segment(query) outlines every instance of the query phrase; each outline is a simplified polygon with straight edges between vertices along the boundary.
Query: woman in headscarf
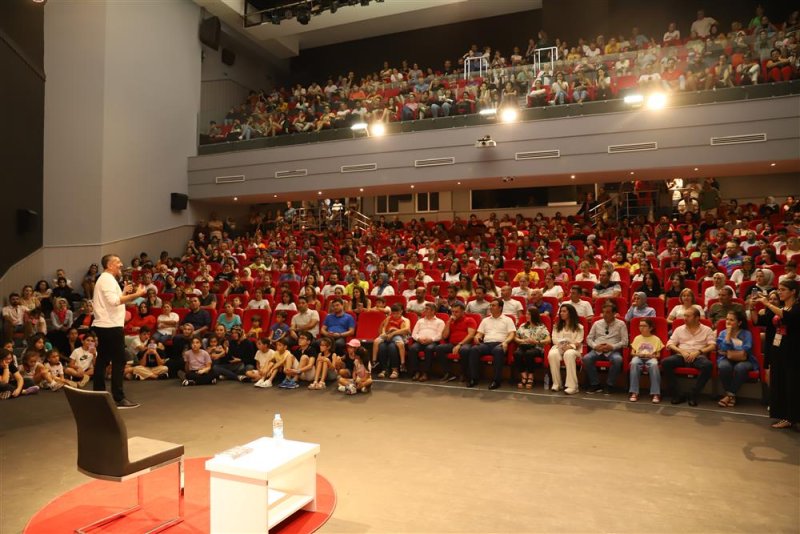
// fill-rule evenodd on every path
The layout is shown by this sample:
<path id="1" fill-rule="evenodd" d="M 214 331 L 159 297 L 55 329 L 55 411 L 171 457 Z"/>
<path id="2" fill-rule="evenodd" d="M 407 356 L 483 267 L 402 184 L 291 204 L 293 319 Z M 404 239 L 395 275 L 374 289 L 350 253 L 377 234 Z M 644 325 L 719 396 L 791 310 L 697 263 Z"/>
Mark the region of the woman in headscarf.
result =
<path id="1" fill-rule="evenodd" d="M 625 316 L 625 321 L 629 322 L 636 317 L 655 317 L 656 315 L 655 309 L 647 305 L 647 295 L 643 292 L 639 291 L 634 293 L 631 306 L 628 310 Z"/>
<path id="2" fill-rule="evenodd" d="M 749 294 L 755 297 L 766 296 L 775 290 L 774 283 L 774 272 L 769 269 L 757 269 L 755 272 L 755 285 L 751 287 Z"/>
<path id="3" fill-rule="evenodd" d="M 391 296 L 395 295 L 394 289 L 389 280 L 389 275 L 386 273 L 380 273 L 377 284 L 373 288 L 370 295 L 379 296 Z"/>

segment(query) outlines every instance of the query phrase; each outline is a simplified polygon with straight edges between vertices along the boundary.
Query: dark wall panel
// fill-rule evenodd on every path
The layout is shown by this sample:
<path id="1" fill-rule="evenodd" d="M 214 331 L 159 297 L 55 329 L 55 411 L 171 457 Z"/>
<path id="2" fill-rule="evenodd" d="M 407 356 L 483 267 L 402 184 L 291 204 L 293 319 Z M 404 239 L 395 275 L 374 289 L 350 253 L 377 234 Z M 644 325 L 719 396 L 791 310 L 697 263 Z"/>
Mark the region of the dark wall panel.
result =
<path id="1" fill-rule="evenodd" d="M 28 0 L 4 0 L 0 5 L 0 80 L 0 100 L 5 127 L 0 130 L 0 160 L 2 167 L 0 174 L 0 192 L 3 198 L 3 207 L 0 211 L 0 241 L 2 248 L 0 255 L 0 277 L 11 265 L 42 246 L 42 220 L 43 178 L 42 174 L 44 110 L 44 81 L 40 76 L 43 57 L 43 7 Z M 22 222 L 29 227 L 20 233 L 18 210 L 31 210 L 39 216 L 25 218 Z"/>
<path id="2" fill-rule="evenodd" d="M 323 82 L 330 76 L 337 76 L 352 70 L 359 76 L 378 71 L 386 59 L 393 66 L 398 66 L 403 59 L 418 63 L 423 70 L 429 66 L 439 70 L 446 58 L 455 63 L 474 43 L 480 46 L 490 45 L 508 57 L 513 47 L 518 45 L 524 53 L 529 38 L 534 36 L 541 26 L 541 10 L 523 12 L 382 36 L 304 50 L 291 63 L 292 81 L 307 83 L 311 81 Z"/>
<path id="3" fill-rule="evenodd" d="M 580 36 L 588 39 L 599 34 L 606 34 L 608 30 L 609 0 L 543 0 L 542 11 L 543 27 L 553 43 L 557 37 L 571 44 L 576 43 Z"/>

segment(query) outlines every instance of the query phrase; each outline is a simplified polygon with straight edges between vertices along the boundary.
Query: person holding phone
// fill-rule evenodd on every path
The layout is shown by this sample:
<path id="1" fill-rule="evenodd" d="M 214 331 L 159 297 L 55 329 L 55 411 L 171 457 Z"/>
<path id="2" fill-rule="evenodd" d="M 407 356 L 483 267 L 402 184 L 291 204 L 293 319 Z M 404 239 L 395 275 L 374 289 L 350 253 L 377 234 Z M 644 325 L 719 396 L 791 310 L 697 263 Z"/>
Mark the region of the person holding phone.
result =
<path id="1" fill-rule="evenodd" d="M 147 344 L 143 346 L 136 356 L 136 365 L 131 369 L 135 379 L 140 380 L 168 378 L 169 369 L 166 364 L 162 346 L 153 338 L 150 338 Z"/>
<path id="2" fill-rule="evenodd" d="M 135 290 L 130 283 L 121 288 L 118 280 L 122 272 L 122 262 L 117 255 L 107 254 L 100 259 L 103 270 L 96 282 L 92 301 L 94 313 L 93 329 L 97 336 L 98 348 L 95 367 L 99 370 L 93 376 L 93 390 L 98 391 L 105 391 L 105 370 L 110 362 L 112 368 L 111 377 L 111 392 L 117 407 L 122 409 L 139 407 L 138 403 L 132 402 L 125 397 L 123 386 L 124 371 L 126 362 L 124 333 L 125 305 L 146 295 L 146 288 L 141 285 Z"/>

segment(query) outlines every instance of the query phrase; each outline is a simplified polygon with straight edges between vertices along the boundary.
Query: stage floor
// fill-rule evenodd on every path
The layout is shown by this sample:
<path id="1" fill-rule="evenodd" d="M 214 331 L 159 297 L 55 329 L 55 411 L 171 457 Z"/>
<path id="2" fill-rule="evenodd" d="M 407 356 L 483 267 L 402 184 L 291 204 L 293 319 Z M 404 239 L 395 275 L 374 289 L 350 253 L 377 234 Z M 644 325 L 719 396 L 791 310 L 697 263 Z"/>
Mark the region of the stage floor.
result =
<path id="1" fill-rule="evenodd" d="M 734 412 L 720 410 L 709 397 L 697 408 L 651 405 L 645 395 L 639 403 L 629 404 L 621 393 L 609 397 L 582 394 L 569 398 L 537 388 L 521 394 L 507 385 L 497 391 L 413 383 L 377 383 L 372 394 L 348 397 L 330 388 L 324 391 L 261 389 L 224 381 L 215 386 L 183 388 L 172 382 L 125 383 L 128 396 L 143 406 L 122 412 L 130 433 L 185 444 L 187 456 L 206 456 L 270 433 L 273 413 L 282 413 L 287 438 L 321 443 L 318 471 L 332 483 L 339 499 L 333 516 L 320 532 L 687 532 L 797 532 L 800 527 L 800 432 L 771 430 L 762 405 L 743 400 Z M 20 533 L 30 517 L 53 497 L 88 480 L 75 470 L 75 428 L 62 393 L 42 392 L 36 397 L 0 402 L 0 533 Z"/>

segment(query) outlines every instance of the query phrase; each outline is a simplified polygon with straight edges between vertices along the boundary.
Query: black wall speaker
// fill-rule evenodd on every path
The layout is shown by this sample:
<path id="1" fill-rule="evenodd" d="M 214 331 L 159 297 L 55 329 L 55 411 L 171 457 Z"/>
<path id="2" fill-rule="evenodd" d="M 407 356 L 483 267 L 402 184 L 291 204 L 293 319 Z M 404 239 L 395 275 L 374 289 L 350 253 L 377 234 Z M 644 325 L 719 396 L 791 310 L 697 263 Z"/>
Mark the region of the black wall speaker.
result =
<path id="1" fill-rule="evenodd" d="M 36 228 L 39 218 L 39 214 L 35 211 L 28 209 L 17 209 L 17 230 L 18 234 L 25 234 L 32 231 Z"/>
<path id="2" fill-rule="evenodd" d="M 187 209 L 188 199 L 188 195 L 183 194 L 179 193 L 171 193 L 170 200 L 170 206 L 173 211 L 179 211 Z"/>
<path id="3" fill-rule="evenodd" d="M 199 40 L 208 47 L 218 50 L 220 45 L 221 25 L 219 17 L 211 17 L 206 19 L 205 19 L 200 23 L 199 30 Z"/>
<path id="4" fill-rule="evenodd" d="M 236 56 L 235 52 L 225 48 L 223 48 L 221 54 L 221 59 L 224 64 L 231 66 L 233 66 L 235 62 Z"/>

